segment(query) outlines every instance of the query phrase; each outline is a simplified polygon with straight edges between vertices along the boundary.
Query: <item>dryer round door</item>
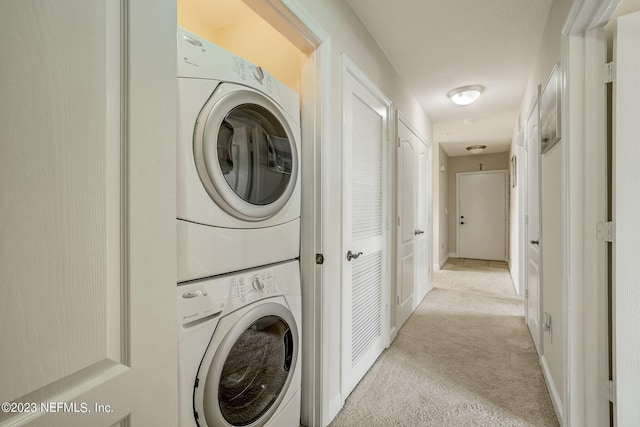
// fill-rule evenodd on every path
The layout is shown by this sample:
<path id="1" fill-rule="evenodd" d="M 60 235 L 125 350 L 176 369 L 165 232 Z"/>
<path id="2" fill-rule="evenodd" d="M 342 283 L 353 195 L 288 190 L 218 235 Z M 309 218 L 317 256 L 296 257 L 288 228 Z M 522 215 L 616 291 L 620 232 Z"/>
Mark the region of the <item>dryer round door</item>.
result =
<path id="1" fill-rule="evenodd" d="M 291 312 L 283 305 L 271 302 L 258 305 L 247 312 L 231 327 L 217 347 L 211 340 L 199 369 L 196 387 L 203 388 L 194 393 L 194 409 L 200 426 L 247 426 L 256 427 L 263 426 L 275 412 L 285 395 L 295 372 L 299 346 L 297 326 Z"/>
<path id="2" fill-rule="evenodd" d="M 269 98 L 249 88 L 230 84 L 222 84 L 216 89 L 199 114 L 194 131 L 194 154 L 197 170 L 203 184 L 210 197 L 229 214 L 240 219 L 251 221 L 264 220 L 276 214 L 287 202 L 294 191 L 298 170 L 298 156 L 294 134 L 281 108 Z"/>

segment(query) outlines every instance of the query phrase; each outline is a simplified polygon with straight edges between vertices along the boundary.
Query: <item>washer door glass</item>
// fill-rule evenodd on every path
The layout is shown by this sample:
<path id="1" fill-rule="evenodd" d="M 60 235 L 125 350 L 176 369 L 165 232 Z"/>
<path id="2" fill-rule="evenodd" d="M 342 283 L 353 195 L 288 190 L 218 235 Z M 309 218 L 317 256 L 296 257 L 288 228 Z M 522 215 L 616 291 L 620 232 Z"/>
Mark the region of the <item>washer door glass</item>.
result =
<path id="1" fill-rule="evenodd" d="M 200 113 L 194 134 L 194 153 L 198 172 L 206 190 L 215 202 L 227 212 L 239 218 L 252 221 L 265 219 L 277 213 L 289 199 L 294 189 L 297 177 L 298 157 L 294 136 L 282 110 L 269 98 L 249 89 L 235 89 L 230 85 L 223 85 L 211 97 Z"/>
<path id="2" fill-rule="evenodd" d="M 219 407 L 224 418 L 230 425 L 243 426 L 253 423 L 270 410 L 282 392 L 290 374 L 293 357 L 293 339 L 290 326 L 280 316 L 265 316 L 252 323 L 238 338 L 228 354 L 221 371 L 218 390 Z"/>
<path id="3" fill-rule="evenodd" d="M 219 166 L 228 185 L 239 198 L 253 205 L 267 205 L 279 199 L 285 193 L 291 178 L 294 152 L 284 128 L 273 114 L 261 106 L 246 104 L 235 108 L 226 115 L 218 131 L 217 147 Z"/>

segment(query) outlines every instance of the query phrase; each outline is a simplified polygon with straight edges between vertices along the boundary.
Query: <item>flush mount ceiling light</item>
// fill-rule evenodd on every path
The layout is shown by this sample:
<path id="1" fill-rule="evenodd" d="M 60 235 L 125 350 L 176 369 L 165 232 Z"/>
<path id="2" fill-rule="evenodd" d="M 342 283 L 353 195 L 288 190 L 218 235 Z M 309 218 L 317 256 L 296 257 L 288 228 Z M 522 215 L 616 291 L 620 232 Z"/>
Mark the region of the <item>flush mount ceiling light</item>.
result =
<path id="1" fill-rule="evenodd" d="M 484 89 L 484 87 L 479 85 L 473 85 L 469 86 L 465 86 L 454 89 L 450 91 L 447 95 L 455 104 L 463 106 L 471 104 L 477 100 Z"/>
<path id="2" fill-rule="evenodd" d="M 486 145 L 472 145 L 474 146 L 470 146 L 466 147 L 466 150 L 473 154 L 478 154 L 482 152 L 486 149 Z"/>

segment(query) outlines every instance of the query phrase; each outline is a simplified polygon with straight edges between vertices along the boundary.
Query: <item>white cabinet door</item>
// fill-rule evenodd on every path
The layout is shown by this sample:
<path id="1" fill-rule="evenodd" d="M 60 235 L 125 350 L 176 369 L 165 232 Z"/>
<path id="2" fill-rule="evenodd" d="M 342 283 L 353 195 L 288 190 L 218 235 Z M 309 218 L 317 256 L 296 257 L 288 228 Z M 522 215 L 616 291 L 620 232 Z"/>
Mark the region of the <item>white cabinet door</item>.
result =
<path id="1" fill-rule="evenodd" d="M 0 425 L 60 426 L 175 425 L 177 420 L 175 297 L 175 108 L 175 5 L 167 1 L 29 0 L 0 2 L 0 52 L 3 57 L 0 88 L 0 307 L 0 401 L 14 403 L 0 413 Z"/>
<path id="2" fill-rule="evenodd" d="M 387 345 L 388 325 L 387 309 L 388 305 L 389 282 L 387 274 L 388 254 L 386 238 L 388 225 L 386 171 L 389 113 L 390 104 L 372 86 L 363 84 L 364 77 L 356 78 L 350 69 L 346 69 L 343 82 L 344 133 L 343 188 L 343 229 L 342 362 L 342 395 L 347 397 Z"/>
<path id="3" fill-rule="evenodd" d="M 640 240 L 638 236 L 638 213 L 640 209 L 640 169 L 638 163 L 640 156 L 640 122 L 638 118 L 638 100 L 640 96 L 640 12 L 618 18 L 614 57 L 616 64 L 616 77 L 614 81 L 614 119 L 613 200 L 614 210 L 613 214 L 614 230 L 613 247 L 614 257 L 613 320 L 615 407 L 616 426 L 636 425 L 640 419 L 640 366 L 637 361 L 640 350 L 640 338 L 638 334 L 638 324 L 640 324 L 640 287 L 637 282 L 640 275 Z"/>

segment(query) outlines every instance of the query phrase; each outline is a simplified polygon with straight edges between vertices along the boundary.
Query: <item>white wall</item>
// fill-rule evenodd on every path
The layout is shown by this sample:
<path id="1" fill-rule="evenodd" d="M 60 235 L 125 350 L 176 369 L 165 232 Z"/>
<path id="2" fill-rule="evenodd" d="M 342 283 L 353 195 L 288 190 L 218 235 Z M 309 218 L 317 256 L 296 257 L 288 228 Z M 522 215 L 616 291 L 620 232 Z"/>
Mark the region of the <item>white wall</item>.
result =
<path id="1" fill-rule="evenodd" d="M 565 331 L 563 307 L 563 289 L 567 286 L 564 280 L 565 264 L 563 244 L 565 231 L 561 224 L 564 206 L 563 196 L 562 171 L 564 161 L 562 157 L 561 141 L 541 158 L 542 177 L 541 192 L 541 218 L 542 280 L 541 287 L 543 308 L 541 313 L 548 312 L 552 318 L 552 336 L 549 331 L 544 333 L 541 359 L 544 372 L 560 419 L 561 418 L 564 392 L 564 373 Z M 521 106 L 521 117 L 525 117 L 535 97 L 538 84 L 545 84 L 555 64 L 561 61 L 561 32 L 572 4 L 572 0 L 555 0 L 551 7 L 549 15 Z M 516 138 L 513 139 L 511 151 L 516 153 L 517 147 Z"/>
<path id="2" fill-rule="evenodd" d="M 324 271 L 324 286 L 327 299 L 323 303 L 329 305 L 331 312 L 328 318 L 323 335 L 330 359 L 325 361 L 325 371 L 324 386 L 329 402 L 325 402 L 324 415 L 324 423 L 329 422 L 341 408 L 344 400 L 348 396 L 342 396 L 340 390 L 341 383 L 339 367 L 341 362 L 340 337 L 340 326 L 341 264 L 342 260 L 341 245 L 341 192 L 336 190 L 342 188 L 342 122 L 341 99 L 342 63 L 341 54 L 345 53 L 392 102 L 394 107 L 400 110 L 404 118 L 408 122 L 428 141 L 432 140 L 431 123 L 416 101 L 407 91 L 392 66 L 345 1 L 339 0 L 328 0 L 320 2 L 313 0 L 300 0 L 300 4 L 331 37 L 330 78 L 330 135 L 328 139 L 334 143 L 324 149 L 324 189 L 323 201 L 324 231 L 323 242 L 325 258 Z M 390 164 L 395 165 L 395 159 L 390 159 Z"/>

